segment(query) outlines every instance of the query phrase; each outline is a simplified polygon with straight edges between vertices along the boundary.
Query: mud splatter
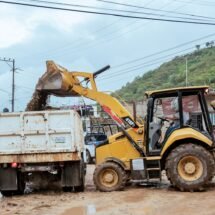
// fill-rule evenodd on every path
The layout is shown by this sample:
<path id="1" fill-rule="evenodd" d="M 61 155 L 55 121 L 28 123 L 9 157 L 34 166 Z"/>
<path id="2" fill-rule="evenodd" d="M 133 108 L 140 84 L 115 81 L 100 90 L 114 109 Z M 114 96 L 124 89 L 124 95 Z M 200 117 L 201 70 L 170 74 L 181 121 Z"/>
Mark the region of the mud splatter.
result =
<path id="1" fill-rule="evenodd" d="M 22 196 L 14 196 L 11 198 L 2 198 L 0 202 L 0 214 L 3 215 L 19 214 L 24 215 L 71 215 L 93 215 L 94 211 L 96 215 L 117 215 L 121 214 L 126 215 L 158 215 L 162 214 L 169 215 L 194 215 L 198 214 L 207 215 L 215 215 L 215 210 L 214 203 L 215 187 L 214 180 L 206 192 L 196 192 L 192 193 L 186 192 L 181 192 L 174 189 L 169 190 L 168 186 L 156 186 L 152 187 L 144 186 L 129 186 L 125 188 L 125 191 L 113 192 L 109 193 L 99 192 L 91 188 L 94 186 L 92 178 L 94 169 L 94 165 L 88 165 L 86 181 L 86 191 L 83 193 L 65 193 L 60 191 L 56 192 L 52 190 L 36 192 L 37 193 L 26 194 Z M 95 209 L 91 214 L 87 214 L 87 206 L 93 205 Z M 165 176 L 162 183 L 165 185 L 169 184 Z M 10 206 L 10 204 L 14 204 L 15 202 L 16 206 Z"/>

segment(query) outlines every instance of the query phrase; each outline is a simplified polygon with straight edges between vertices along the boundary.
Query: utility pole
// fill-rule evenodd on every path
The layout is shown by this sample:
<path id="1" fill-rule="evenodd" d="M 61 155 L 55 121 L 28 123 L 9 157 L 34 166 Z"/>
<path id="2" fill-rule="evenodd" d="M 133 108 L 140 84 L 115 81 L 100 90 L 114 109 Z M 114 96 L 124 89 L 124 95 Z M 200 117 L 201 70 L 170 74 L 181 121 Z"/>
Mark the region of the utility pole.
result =
<path id="1" fill-rule="evenodd" d="M 14 104 L 15 98 L 15 70 L 16 72 L 15 63 L 15 59 L 7 58 L 0 58 L 0 61 L 2 61 L 8 64 L 8 65 L 11 69 L 12 73 L 12 96 L 11 107 L 11 111 L 14 112 L 14 110 L 15 102 Z M 10 65 L 11 63 L 12 65 L 12 66 Z"/>
<path id="2" fill-rule="evenodd" d="M 135 122 L 137 117 L 136 110 L 136 102 L 134 101 L 132 101 L 133 113 L 134 120 Z"/>
<path id="3" fill-rule="evenodd" d="M 188 67 L 187 56 L 185 59 L 186 66 L 184 67 L 186 67 L 185 72 L 186 76 L 186 80 L 185 83 L 186 81 L 186 86 L 188 86 Z"/>
<path id="4" fill-rule="evenodd" d="M 14 112 L 14 108 L 15 94 L 15 69 L 16 71 L 15 66 L 15 61 L 13 58 L 12 65 L 12 112 Z"/>

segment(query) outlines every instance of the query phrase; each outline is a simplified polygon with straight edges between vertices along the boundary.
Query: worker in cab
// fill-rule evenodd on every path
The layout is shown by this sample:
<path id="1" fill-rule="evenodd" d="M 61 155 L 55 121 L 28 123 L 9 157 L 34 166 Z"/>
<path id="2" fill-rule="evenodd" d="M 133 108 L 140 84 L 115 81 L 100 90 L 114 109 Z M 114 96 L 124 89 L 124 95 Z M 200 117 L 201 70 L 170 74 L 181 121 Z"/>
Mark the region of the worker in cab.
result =
<path id="1" fill-rule="evenodd" d="M 173 121 L 171 122 L 169 128 L 167 130 L 165 135 L 166 137 L 170 135 L 175 129 L 179 128 L 180 124 L 180 117 L 179 110 L 178 99 L 177 97 L 173 99 L 171 103 L 171 109 L 176 113 L 171 116 L 168 116 L 164 117 L 168 120 L 169 120 Z M 184 107 L 183 109 L 183 119 L 184 125 L 188 125 L 189 123 L 189 113 L 184 111 Z"/>

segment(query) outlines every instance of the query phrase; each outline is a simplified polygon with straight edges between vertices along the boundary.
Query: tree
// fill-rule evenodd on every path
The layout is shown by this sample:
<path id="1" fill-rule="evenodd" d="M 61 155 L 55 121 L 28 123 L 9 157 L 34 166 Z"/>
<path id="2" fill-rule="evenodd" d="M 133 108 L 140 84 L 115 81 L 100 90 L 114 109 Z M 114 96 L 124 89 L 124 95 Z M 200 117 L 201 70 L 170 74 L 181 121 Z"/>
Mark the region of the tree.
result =
<path id="1" fill-rule="evenodd" d="M 196 45 L 197 52 L 198 51 L 200 50 L 200 45 Z"/>
<path id="2" fill-rule="evenodd" d="M 205 44 L 207 48 L 210 46 L 210 42 L 206 42 L 206 44 Z"/>
<path id="3" fill-rule="evenodd" d="M 211 49 L 214 45 L 214 41 L 211 41 L 210 44 Z"/>

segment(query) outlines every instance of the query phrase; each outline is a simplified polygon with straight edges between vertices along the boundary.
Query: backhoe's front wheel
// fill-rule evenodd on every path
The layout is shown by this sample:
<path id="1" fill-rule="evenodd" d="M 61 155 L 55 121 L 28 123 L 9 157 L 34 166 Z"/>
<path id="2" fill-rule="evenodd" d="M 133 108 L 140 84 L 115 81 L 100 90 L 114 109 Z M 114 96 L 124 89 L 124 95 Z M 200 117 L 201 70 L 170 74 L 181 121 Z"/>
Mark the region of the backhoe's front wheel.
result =
<path id="1" fill-rule="evenodd" d="M 125 170 L 122 169 L 118 164 L 111 162 L 107 162 L 97 166 L 94 172 L 93 179 L 97 189 L 104 192 L 109 192 L 113 191 L 122 190 L 125 186 L 127 180 L 127 176 Z"/>
<path id="2" fill-rule="evenodd" d="M 167 176 L 171 183 L 182 191 L 198 191 L 203 190 L 204 186 L 207 185 L 213 176 L 214 170 L 214 159 L 211 153 L 201 146 L 190 143 L 187 144 L 184 144 L 177 147 L 171 152 L 167 158 L 166 163 L 166 168 Z"/>

